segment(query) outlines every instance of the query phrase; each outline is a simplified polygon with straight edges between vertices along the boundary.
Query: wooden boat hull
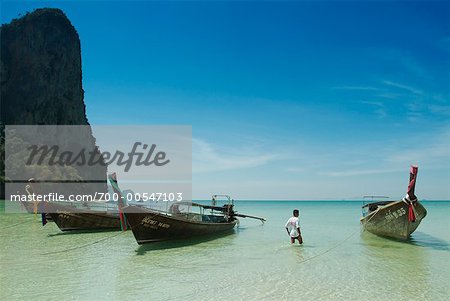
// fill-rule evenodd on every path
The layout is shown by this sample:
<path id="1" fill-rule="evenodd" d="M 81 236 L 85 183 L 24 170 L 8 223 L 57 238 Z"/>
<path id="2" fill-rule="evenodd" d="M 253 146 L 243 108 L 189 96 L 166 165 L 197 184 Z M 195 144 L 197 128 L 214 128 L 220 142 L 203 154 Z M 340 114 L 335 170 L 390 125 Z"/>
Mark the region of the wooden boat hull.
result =
<path id="1" fill-rule="evenodd" d="M 396 201 L 381 207 L 364 217 L 360 220 L 364 229 L 376 235 L 381 236 L 404 240 L 408 239 L 412 233 L 416 230 L 423 218 L 427 215 L 427 211 L 421 203 L 417 201 L 413 203 L 415 215 L 415 222 L 409 221 L 408 216 L 409 204 L 401 200 L 400 201 Z"/>
<path id="2" fill-rule="evenodd" d="M 46 210 L 61 231 L 102 231 L 111 230 L 109 231 L 121 230 L 119 214 L 112 213 L 74 208 L 68 208 L 67 206 L 55 204 L 50 204 L 51 208 L 46 207 Z"/>
<path id="3" fill-rule="evenodd" d="M 217 233 L 221 233 L 232 230 L 238 221 L 234 220 L 230 222 L 211 222 L 193 221 L 175 217 L 153 211 L 149 209 L 141 208 L 133 206 L 128 206 L 123 208 L 127 221 L 130 226 L 138 244 L 148 243 L 168 240 L 179 239 L 202 236 Z"/>
<path id="4" fill-rule="evenodd" d="M 33 202 L 29 202 L 27 201 L 25 202 L 21 202 L 21 204 L 25 209 L 27 212 L 28 213 L 34 214 L 35 212 L 35 205 Z M 52 222 L 53 221 L 52 217 L 48 214 L 46 214 L 46 218 L 48 222 Z M 36 213 L 39 213 L 39 207 L 36 203 Z"/>

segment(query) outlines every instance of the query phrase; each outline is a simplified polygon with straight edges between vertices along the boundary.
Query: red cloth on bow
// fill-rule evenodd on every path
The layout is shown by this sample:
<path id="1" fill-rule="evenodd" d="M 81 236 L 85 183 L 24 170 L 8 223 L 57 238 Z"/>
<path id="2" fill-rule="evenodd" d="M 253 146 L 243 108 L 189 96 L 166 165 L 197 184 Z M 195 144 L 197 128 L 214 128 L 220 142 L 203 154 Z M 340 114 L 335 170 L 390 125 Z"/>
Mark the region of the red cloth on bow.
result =
<path id="1" fill-rule="evenodd" d="M 411 222 L 415 222 L 416 219 L 413 208 L 413 204 L 411 202 L 409 206 L 408 217 L 408 221 Z"/>

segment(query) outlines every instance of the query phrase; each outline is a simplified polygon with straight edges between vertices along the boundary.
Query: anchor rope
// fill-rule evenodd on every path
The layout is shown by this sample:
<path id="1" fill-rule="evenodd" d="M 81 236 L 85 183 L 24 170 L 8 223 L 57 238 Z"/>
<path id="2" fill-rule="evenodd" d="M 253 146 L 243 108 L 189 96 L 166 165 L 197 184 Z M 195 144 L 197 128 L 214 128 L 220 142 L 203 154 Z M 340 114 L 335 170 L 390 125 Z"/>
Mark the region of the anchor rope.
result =
<path id="1" fill-rule="evenodd" d="M 311 260 L 326 254 L 327 253 L 339 247 L 340 246 L 358 232 L 360 231 L 358 230 L 356 230 L 343 240 L 322 252 L 307 258 L 299 262 L 299 263 L 303 263 L 307 261 Z"/>
<path id="2" fill-rule="evenodd" d="M 39 254 L 40 255 L 49 255 L 67 252 L 75 250 L 84 248 L 98 243 L 118 236 L 125 232 L 121 231 L 119 233 L 106 237 L 100 239 L 95 241 L 78 246 L 73 247 L 61 250 L 43 253 Z"/>
<path id="3" fill-rule="evenodd" d="M 341 245 L 348 240 L 358 232 L 358 230 L 353 231 L 348 237 L 341 241 L 337 244 L 320 253 L 305 259 L 305 260 L 299 262 L 299 263 L 303 263 L 323 255 L 335 249 Z M 189 294 L 184 295 L 184 297 L 198 295 L 199 292 L 202 292 L 207 291 L 212 289 L 208 287 L 204 288 L 200 288 Z M 234 286 L 231 282 L 230 284 L 223 286 L 220 287 L 222 288 L 226 288 Z M 168 300 L 170 299 L 166 299 L 164 300 Z"/>

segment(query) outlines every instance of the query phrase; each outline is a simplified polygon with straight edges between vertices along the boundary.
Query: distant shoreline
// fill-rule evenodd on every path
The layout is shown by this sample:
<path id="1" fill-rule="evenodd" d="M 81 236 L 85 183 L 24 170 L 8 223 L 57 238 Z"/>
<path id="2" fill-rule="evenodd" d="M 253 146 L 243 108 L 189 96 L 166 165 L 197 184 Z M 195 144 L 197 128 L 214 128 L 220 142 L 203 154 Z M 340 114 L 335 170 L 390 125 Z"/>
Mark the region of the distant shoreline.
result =
<path id="1" fill-rule="evenodd" d="M 370 200 L 356 199 L 349 200 L 341 199 L 337 200 L 329 199 L 302 199 L 294 200 L 272 199 L 235 199 L 235 201 L 239 201 L 260 202 L 363 202 L 363 201 L 367 202 Z M 450 202 L 450 200 L 437 200 L 419 199 L 420 202 Z M 206 202 L 211 201 L 210 199 L 193 199 L 196 201 Z M 401 200 L 396 198 L 395 198 L 390 199 L 394 201 L 397 200 Z M 0 200 L 0 202 L 4 202 L 8 200 Z"/>
<path id="2" fill-rule="evenodd" d="M 273 199 L 235 199 L 235 201 L 239 201 L 260 202 L 364 202 L 362 201 L 368 202 L 372 200 L 354 199 L 349 200 L 341 199 L 334 200 L 332 199 L 303 199 L 293 200 Z M 450 202 L 450 200 L 434 200 L 422 199 L 418 198 L 420 202 Z M 194 199 L 197 201 L 212 201 L 209 199 Z M 399 200 L 402 198 L 392 198 L 393 201 Z"/>

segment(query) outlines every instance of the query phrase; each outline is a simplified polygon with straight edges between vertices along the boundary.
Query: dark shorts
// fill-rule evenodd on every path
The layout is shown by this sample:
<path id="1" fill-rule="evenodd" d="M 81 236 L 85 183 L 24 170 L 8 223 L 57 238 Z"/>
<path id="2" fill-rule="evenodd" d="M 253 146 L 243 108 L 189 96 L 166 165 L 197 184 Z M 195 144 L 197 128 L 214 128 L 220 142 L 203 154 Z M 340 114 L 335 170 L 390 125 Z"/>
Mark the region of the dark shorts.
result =
<path id="1" fill-rule="evenodd" d="M 295 237 L 291 237 L 291 241 L 292 243 L 295 242 L 296 238 L 298 240 L 301 245 L 303 242 L 303 240 L 300 234 L 299 236 Z"/>

